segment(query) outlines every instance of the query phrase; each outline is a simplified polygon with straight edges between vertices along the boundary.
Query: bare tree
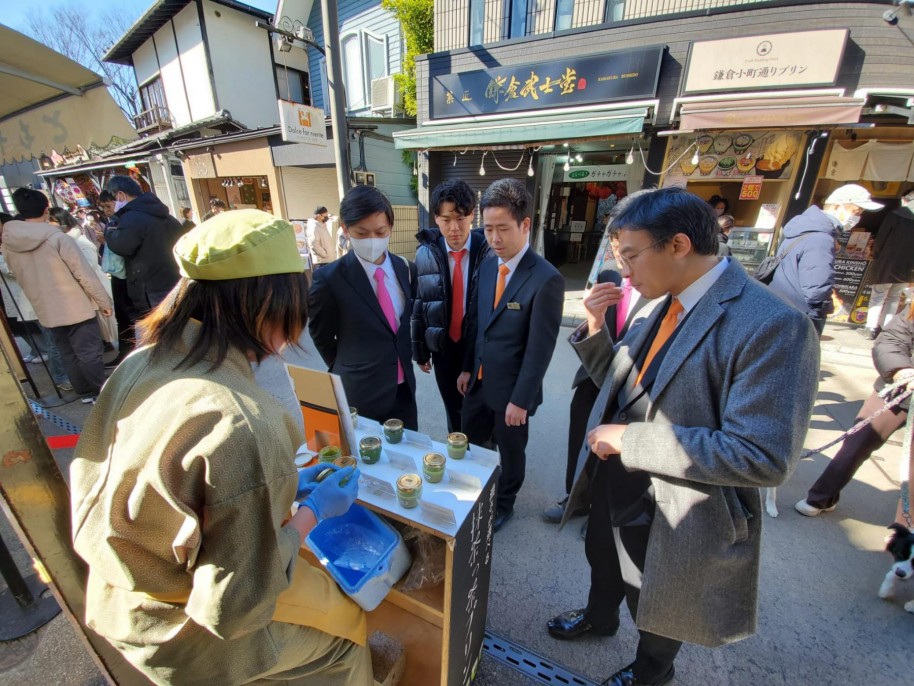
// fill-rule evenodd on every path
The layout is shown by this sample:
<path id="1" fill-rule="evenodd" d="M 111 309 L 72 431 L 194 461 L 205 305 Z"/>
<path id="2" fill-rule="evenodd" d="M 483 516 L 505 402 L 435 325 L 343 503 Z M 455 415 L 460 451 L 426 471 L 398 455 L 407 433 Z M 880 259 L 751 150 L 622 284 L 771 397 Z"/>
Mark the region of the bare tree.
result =
<path id="1" fill-rule="evenodd" d="M 80 6 L 63 5 L 43 9 L 33 9 L 28 16 L 27 30 L 35 39 L 67 57 L 100 74 L 106 79 L 112 96 L 131 122 L 137 113 L 137 88 L 133 68 L 101 61 L 103 56 L 129 28 L 130 24 L 123 15 L 113 10 L 89 17 Z"/>

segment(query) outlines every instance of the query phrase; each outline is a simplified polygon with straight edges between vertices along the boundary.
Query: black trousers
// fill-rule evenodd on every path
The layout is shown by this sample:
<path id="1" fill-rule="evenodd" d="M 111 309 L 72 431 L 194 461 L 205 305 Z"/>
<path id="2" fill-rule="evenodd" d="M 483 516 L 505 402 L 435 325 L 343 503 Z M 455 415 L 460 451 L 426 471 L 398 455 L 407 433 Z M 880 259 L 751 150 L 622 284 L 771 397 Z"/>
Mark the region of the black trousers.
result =
<path id="1" fill-rule="evenodd" d="M 527 423 L 517 426 L 506 426 L 504 412 L 495 412 L 488 407 L 484 395 L 484 380 L 477 380 L 464 400 L 462 411 L 462 430 L 468 437 L 470 443 L 488 447 L 494 443 L 500 455 L 501 469 L 498 485 L 497 511 L 501 513 L 513 510 L 517 494 L 521 488 L 525 478 L 526 446 L 528 441 L 530 416 L 527 417 Z"/>
<path id="2" fill-rule="evenodd" d="M 455 342 L 448 337 L 441 351 L 432 353 L 433 372 L 445 407 L 447 422 L 448 432 L 460 431 L 462 427 L 461 413 L 464 399 L 457 389 L 457 379 L 462 371 L 465 345 L 463 340 Z"/>
<path id="3" fill-rule="evenodd" d="M 565 484 L 566 494 L 570 494 L 573 487 L 578 458 L 587 433 L 589 417 L 600 391 L 599 387 L 588 377 L 581 382 L 574 390 L 570 406 L 570 413 L 568 439 L 568 449 Z"/>
<path id="4" fill-rule="evenodd" d="M 596 469 L 592 491 L 593 497 L 585 542 L 585 552 L 591 568 L 591 587 L 585 615 L 590 624 L 603 628 L 615 626 L 618 621 L 618 608 L 625 598 L 632 617 L 636 619 L 650 530 L 650 525 L 613 528 L 608 500 L 601 495 L 608 492 L 608 470 L 601 460 Z M 669 672 L 681 647 L 681 642 L 644 631 L 639 631 L 640 638 L 632 670 L 638 679 L 647 683 L 658 681 Z"/>
<path id="5" fill-rule="evenodd" d="M 405 382 L 398 384 L 396 396 L 393 406 L 385 413 L 374 408 L 357 406 L 359 415 L 377 421 L 382 424 L 389 419 L 395 418 L 403 421 L 405 429 L 418 431 L 417 407 L 414 395 L 407 382 Z"/>
<path id="6" fill-rule="evenodd" d="M 891 435 L 905 424 L 908 412 L 897 406 L 874 419 L 871 423 L 856 433 L 847 437 L 842 444 L 840 449 L 819 478 L 809 490 L 806 499 L 809 504 L 819 508 L 833 507 L 839 500 L 841 490 L 850 482 L 861 465 L 878 449 L 882 447 Z M 856 419 L 856 423 L 884 406 L 884 402 L 874 391 L 863 405 Z"/>
<path id="7" fill-rule="evenodd" d="M 114 313 L 118 328 L 119 356 L 125 356 L 135 348 L 134 320 L 132 303 L 128 293 L 126 280 L 111 276 L 110 280 L 112 289 L 112 296 L 114 307 Z"/>
<path id="8" fill-rule="evenodd" d="M 97 319 L 93 318 L 76 324 L 50 328 L 71 384 L 78 395 L 86 397 L 98 395 L 105 380 L 104 365 L 102 357 L 103 347 L 101 333 Z"/>

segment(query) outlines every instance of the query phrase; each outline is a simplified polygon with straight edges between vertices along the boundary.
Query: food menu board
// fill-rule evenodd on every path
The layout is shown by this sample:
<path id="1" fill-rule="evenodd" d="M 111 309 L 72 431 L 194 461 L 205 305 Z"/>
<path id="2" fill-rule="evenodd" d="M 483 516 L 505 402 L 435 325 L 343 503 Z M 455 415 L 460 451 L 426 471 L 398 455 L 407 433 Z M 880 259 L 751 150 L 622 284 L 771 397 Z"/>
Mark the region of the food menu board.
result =
<path id="1" fill-rule="evenodd" d="M 666 177 L 672 184 L 675 178 L 690 180 L 711 180 L 728 179 L 741 180 L 747 176 L 760 176 L 766 179 L 790 179 L 793 169 L 793 160 L 802 143 L 803 132 L 798 131 L 762 131 L 754 130 L 743 132 L 734 131 L 702 132 L 671 137 L 667 157 L 667 165 L 673 165 Z M 698 153 L 697 164 L 694 157 L 696 146 Z"/>

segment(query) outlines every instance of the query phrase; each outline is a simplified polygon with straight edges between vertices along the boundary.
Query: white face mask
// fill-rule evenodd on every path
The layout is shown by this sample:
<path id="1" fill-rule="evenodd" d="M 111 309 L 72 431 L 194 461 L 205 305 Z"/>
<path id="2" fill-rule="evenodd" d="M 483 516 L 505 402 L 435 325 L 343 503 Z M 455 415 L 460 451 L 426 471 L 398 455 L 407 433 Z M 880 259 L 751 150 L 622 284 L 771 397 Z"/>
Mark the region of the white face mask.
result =
<path id="1" fill-rule="evenodd" d="M 350 237 L 352 249 L 359 257 L 366 261 L 374 263 L 384 255 L 388 248 L 390 237 L 389 236 L 382 238 L 373 238 L 361 239 Z"/>
<path id="2" fill-rule="evenodd" d="M 849 231 L 855 227 L 860 221 L 860 216 L 855 214 L 850 214 L 842 223 L 845 231 Z"/>
<path id="3" fill-rule="evenodd" d="M 122 201 L 118 200 L 115 201 L 114 209 L 115 213 L 117 212 L 127 204 L 129 204 L 127 200 Z"/>

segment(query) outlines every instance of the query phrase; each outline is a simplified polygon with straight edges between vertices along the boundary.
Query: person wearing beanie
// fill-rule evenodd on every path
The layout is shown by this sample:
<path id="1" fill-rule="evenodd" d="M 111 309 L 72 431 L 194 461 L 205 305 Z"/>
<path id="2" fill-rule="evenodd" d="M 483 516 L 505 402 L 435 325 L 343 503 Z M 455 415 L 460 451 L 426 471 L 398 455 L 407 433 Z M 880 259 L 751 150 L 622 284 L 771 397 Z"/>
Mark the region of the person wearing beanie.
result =
<path id="1" fill-rule="evenodd" d="M 86 622 L 155 684 L 311 683 L 332 686 L 373 684 L 364 613 L 326 574 L 298 555 L 303 539 L 319 521 L 346 513 L 358 494 L 358 469 L 342 468 L 317 484 L 318 469 L 296 470 L 294 453 L 305 437 L 277 400 L 255 382 L 251 365 L 297 343 L 307 321 L 307 286 L 291 223 L 254 209 L 222 213 L 190 230 L 174 246 L 174 259 L 181 276 L 176 286 L 151 313 L 137 323 L 138 347 L 112 374 L 85 426 L 71 468 L 73 542 L 75 550 L 88 564 Z M 301 505 L 290 519 L 293 501 Z"/>

